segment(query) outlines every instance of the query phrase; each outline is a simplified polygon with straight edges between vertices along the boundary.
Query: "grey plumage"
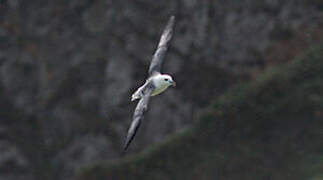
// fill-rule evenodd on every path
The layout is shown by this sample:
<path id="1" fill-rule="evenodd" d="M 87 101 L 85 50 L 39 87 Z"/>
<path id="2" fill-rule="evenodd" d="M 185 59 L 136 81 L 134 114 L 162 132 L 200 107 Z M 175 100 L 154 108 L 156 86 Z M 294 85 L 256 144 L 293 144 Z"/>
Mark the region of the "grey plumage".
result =
<path id="1" fill-rule="evenodd" d="M 165 29 L 164 30 L 160 39 L 157 49 L 154 54 L 149 68 L 148 75 L 150 76 L 157 72 L 158 73 L 160 72 L 162 64 L 168 48 L 169 44 L 169 43 L 171 40 L 173 33 L 175 18 L 176 17 L 172 16 L 171 17 L 168 22 Z"/>
<path id="2" fill-rule="evenodd" d="M 170 79 L 169 83 L 174 83 L 171 78 L 165 75 L 163 76 L 160 75 L 160 72 L 163 60 L 165 57 L 173 32 L 175 18 L 173 15 L 169 20 L 162 34 L 156 51 L 153 56 L 149 69 L 148 74 L 148 78 L 145 84 L 136 91 L 132 96 L 132 100 L 140 99 L 137 105 L 133 116 L 133 120 L 127 134 L 126 140 L 124 146 L 124 150 L 128 150 L 127 149 L 134 138 L 142 121 L 144 117 L 144 113 L 146 112 L 151 95 L 153 95 L 155 89 L 159 93 L 167 88 L 161 90 L 157 88 L 154 84 L 153 80 L 156 76 L 165 77 L 166 79 Z"/>
<path id="3" fill-rule="evenodd" d="M 124 147 L 124 150 L 128 150 L 127 149 L 134 137 L 137 131 L 140 126 L 141 122 L 144 117 L 144 113 L 147 109 L 150 97 L 155 88 L 152 83 L 150 83 L 148 84 L 143 92 L 144 92 L 143 96 L 142 96 L 137 105 L 133 116 L 133 120 L 129 129 L 127 135 Z"/>

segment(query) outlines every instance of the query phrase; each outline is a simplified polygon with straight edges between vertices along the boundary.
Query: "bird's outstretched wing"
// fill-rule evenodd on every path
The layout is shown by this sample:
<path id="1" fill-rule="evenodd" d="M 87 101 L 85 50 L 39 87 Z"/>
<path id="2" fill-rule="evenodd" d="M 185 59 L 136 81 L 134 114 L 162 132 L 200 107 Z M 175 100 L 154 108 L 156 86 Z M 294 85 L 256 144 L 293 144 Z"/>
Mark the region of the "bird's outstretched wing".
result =
<path id="1" fill-rule="evenodd" d="M 173 17 L 172 15 L 167 24 L 167 25 L 164 30 L 161 37 L 156 51 L 154 55 L 153 56 L 149 69 L 148 74 L 150 76 L 154 74 L 154 73 L 158 73 L 160 72 L 162 63 L 167 51 L 169 44 L 170 41 L 172 37 L 175 19 L 174 15 Z"/>
<path id="2" fill-rule="evenodd" d="M 137 131 L 140 126 L 142 119 L 143 121 L 145 111 L 146 111 L 148 106 L 149 100 L 153 91 L 155 88 L 151 85 L 152 86 L 148 86 L 145 90 L 145 92 L 143 96 L 139 101 L 135 109 L 133 117 L 133 120 L 127 134 L 126 140 L 124 146 L 124 150 L 127 150 Z"/>

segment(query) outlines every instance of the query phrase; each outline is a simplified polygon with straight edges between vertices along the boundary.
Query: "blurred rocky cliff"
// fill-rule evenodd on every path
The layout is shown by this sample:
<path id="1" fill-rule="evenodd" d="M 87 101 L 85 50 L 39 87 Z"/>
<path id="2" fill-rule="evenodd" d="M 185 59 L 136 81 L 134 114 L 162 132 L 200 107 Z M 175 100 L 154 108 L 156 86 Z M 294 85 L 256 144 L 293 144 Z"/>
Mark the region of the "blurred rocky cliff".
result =
<path id="1" fill-rule="evenodd" d="M 193 127 L 168 138 L 164 142 L 151 146 L 141 153 L 128 157 L 116 162 L 99 161 L 78 171 L 72 180 L 88 180 L 92 179 L 99 180 L 113 179 L 124 180 L 166 180 L 170 179 L 189 180 L 210 180 L 219 179 L 240 180 L 261 179 L 282 179 L 286 180 L 303 179 L 323 179 L 323 146 L 322 142 L 323 116 L 323 85 L 322 81 L 323 73 L 323 43 L 312 47 L 289 63 L 272 68 L 267 69 L 263 75 L 258 76 L 256 80 L 235 86 L 218 98 L 216 102 L 211 104 L 208 109 L 200 113 L 198 122 L 194 123 Z"/>
<path id="2" fill-rule="evenodd" d="M 179 131 L 191 125 L 200 109 L 206 107 L 233 84 L 252 78 L 261 72 L 264 68 L 287 61 L 301 52 L 306 47 L 323 39 L 323 3 L 318 0 L 270 0 L 216 1 L 180 0 L 174 1 L 118 0 L 70 0 L 42 1 L 2 0 L 0 4 L 0 126 L 0 179 L 68 179 L 77 169 L 100 160 L 112 160 L 121 157 L 121 147 L 136 104 L 129 101 L 133 91 L 144 82 L 152 54 L 157 44 L 161 32 L 170 15 L 176 15 L 176 27 L 173 41 L 163 68 L 164 72 L 174 75 L 178 86 L 153 99 L 144 123 L 131 148 L 132 153 L 140 151 L 152 143 L 160 142 L 168 135 Z"/>

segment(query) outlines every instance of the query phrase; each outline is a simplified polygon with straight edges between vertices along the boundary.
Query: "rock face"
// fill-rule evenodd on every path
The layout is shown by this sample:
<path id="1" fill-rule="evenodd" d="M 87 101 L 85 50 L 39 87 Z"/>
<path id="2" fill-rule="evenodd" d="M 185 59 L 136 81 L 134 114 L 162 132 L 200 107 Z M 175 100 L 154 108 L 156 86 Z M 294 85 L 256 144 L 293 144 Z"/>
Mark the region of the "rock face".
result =
<path id="1" fill-rule="evenodd" d="M 279 67 L 269 69 L 255 81 L 232 88 L 223 95 L 205 111 L 199 115 L 200 121 L 194 124 L 194 128 L 187 129 L 183 132 L 173 136 L 166 141 L 150 148 L 143 153 L 139 153 L 132 158 L 121 160 L 117 163 L 109 163 L 99 162 L 83 168 L 72 180 L 83 180 L 94 179 L 98 180 L 115 179 L 149 180 L 153 179 L 168 180 L 166 179 L 192 180 L 201 179 L 205 180 L 224 179 L 318 179 L 322 176 L 323 161 L 322 138 L 323 120 L 322 122 L 323 90 L 322 78 L 323 72 L 323 43 L 311 48 L 291 62 Z"/>
<path id="2" fill-rule="evenodd" d="M 239 1 L 209 1 L 187 0 L 153 2 L 141 0 L 134 1 L 100 0 L 95 1 L 83 0 L 62 0 L 47 2 L 39 0 L 31 1 L 5 0 L 0 3 L 0 93 L 1 115 L 0 128 L 1 140 L 0 167 L 9 167 L 0 171 L 0 178 L 9 179 L 68 179 L 71 173 L 84 165 L 100 160 L 110 160 L 120 156 L 120 150 L 136 103 L 130 103 L 130 95 L 145 79 L 151 56 L 157 44 L 161 31 L 170 15 L 176 15 L 177 19 L 175 35 L 163 69 L 174 76 L 179 86 L 175 89 L 170 89 L 162 95 L 153 99 L 144 123 L 131 148 L 133 152 L 138 152 L 152 143 L 161 141 L 167 135 L 189 126 L 194 120 L 194 114 L 236 82 L 243 78 L 239 74 L 251 74 L 256 69 L 261 69 L 271 62 L 286 59 L 281 57 L 287 48 L 290 56 L 297 54 L 298 50 L 322 38 L 322 3 L 314 0 L 304 2 L 300 0 L 266 1 L 249 0 Z M 267 56 L 269 52 L 276 56 Z"/>

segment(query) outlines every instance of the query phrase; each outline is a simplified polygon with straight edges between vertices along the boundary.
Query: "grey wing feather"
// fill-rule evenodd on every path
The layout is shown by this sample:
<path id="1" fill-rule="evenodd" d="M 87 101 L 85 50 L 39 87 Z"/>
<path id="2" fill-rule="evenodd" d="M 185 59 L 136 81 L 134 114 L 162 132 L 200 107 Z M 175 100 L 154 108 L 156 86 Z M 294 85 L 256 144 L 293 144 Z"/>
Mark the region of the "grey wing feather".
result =
<path id="1" fill-rule="evenodd" d="M 173 30 L 174 26 L 175 18 L 173 15 L 169 20 L 167 25 L 164 30 L 161 37 L 156 51 L 154 55 L 153 56 L 149 69 L 148 74 L 150 76 L 154 74 L 155 73 L 159 73 L 161 69 L 162 63 L 165 56 L 171 39 L 173 34 Z"/>
<path id="2" fill-rule="evenodd" d="M 141 98 L 136 107 L 135 110 L 133 117 L 133 120 L 127 134 L 126 140 L 124 146 L 124 150 L 128 150 L 127 149 L 135 136 L 137 131 L 140 126 L 141 122 L 144 117 L 144 113 L 146 112 L 148 105 L 150 97 L 155 87 L 151 86 L 150 87 L 146 89 L 144 96 Z"/>

